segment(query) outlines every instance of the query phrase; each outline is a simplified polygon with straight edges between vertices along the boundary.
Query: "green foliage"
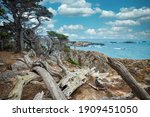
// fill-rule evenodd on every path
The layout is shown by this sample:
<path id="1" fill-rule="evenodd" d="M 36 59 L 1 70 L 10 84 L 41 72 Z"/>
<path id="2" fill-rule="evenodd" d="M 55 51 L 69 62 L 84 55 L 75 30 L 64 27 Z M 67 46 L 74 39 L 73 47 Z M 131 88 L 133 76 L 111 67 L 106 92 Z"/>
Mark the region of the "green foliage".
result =
<path id="1" fill-rule="evenodd" d="M 0 38 L 7 37 L 9 34 L 5 32 L 0 32 Z"/>
<path id="2" fill-rule="evenodd" d="M 80 66 L 80 65 L 77 61 L 72 59 L 69 57 L 67 61 L 72 64 L 75 65 Z"/>
<path id="3" fill-rule="evenodd" d="M 49 36 L 56 37 L 61 40 L 67 40 L 68 38 L 69 37 L 63 34 L 60 34 L 53 31 L 49 31 L 47 32 Z"/>
<path id="4" fill-rule="evenodd" d="M 70 47 L 69 46 L 65 44 L 64 47 L 64 51 L 68 53 L 69 51 L 70 53 Z"/>
<path id="5" fill-rule="evenodd" d="M 2 8 L 0 8 L 0 15 L 3 15 L 5 12 L 6 11 Z"/>

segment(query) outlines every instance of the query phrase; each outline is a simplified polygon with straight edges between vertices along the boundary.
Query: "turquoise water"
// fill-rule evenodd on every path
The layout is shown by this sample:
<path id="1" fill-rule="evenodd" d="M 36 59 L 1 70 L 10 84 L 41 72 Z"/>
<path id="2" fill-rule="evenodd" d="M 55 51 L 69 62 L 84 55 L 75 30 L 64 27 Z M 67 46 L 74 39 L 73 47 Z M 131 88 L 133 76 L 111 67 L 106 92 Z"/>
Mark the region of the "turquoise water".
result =
<path id="1" fill-rule="evenodd" d="M 120 40 L 112 39 L 110 40 L 106 39 L 108 40 L 104 39 L 106 40 L 98 39 L 89 39 L 85 40 L 86 39 L 82 40 L 78 40 L 78 41 L 85 41 L 97 43 L 103 43 L 104 45 L 105 46 L 97 45 L 92 45 L 85 47 L 76 47 L 76 49 L 80 50 L 93 51 L 97 51 L 105 54 L 111 57 L 116 58 L 120 58 L 137 59 L 150 59 L 150 39 L 144 40 Z M 127 43 L 127 41 L 133 42 L 131 43 Z M 73 40 L 73 41 L 77 41 L 77 40 Z"/>

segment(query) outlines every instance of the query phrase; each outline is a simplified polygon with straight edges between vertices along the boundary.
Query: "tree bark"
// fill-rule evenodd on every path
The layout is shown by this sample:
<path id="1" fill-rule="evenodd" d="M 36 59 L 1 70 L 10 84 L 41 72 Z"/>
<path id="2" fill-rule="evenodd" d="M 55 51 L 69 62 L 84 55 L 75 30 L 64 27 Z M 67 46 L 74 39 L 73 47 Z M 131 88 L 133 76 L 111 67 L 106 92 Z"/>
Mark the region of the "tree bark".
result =
<path id="1" fill-rule="evenodd" d="M 15 86 L 11 92 L 9 93 L 8 98 L 8 99 L 15 100 L 20 100 L 21 98 L 22 93 L 23 89 L 24 86 L 32 80 L 39 77 L 38 75 L 32 72 L 29 72 L 29 74 L 24 76 L 17 76 L 17 80 L 18 80 Z"/>
<path id="2" fill-rule="evenodd" d="M 58 86 L 54 79 L 53 78 L 48 71 L 41 67 L 39 67 L 37 66 L 32 69 L 37 72 L 42 78 L 46 85 L 52 96 L 54 100 L 67 100 L 65 96 L 61 90 Z"/>
<path id="3" fill-rule="evenodd" d="M 16 36 L 16 52 L 22 52 L 24 48 L 24 43 L 23 36 L 22 32 L 23 34 L 22 29 L 17 29 Z"/>
<path id="4" fill-rule="evenodd" d="M 113 69 L 117 71 L 119 75 L 121 75 L 123 79 L 129 86 L 132 90 L 135 95 L 140 99 L 145 100 L 150 100 L 150 96 L 144 89 L 140 87 L 134 78 L 128 71 L 126 67 L 120 62 L 113 59 L 109 57 L 108 58 L 108 63 Z"/>

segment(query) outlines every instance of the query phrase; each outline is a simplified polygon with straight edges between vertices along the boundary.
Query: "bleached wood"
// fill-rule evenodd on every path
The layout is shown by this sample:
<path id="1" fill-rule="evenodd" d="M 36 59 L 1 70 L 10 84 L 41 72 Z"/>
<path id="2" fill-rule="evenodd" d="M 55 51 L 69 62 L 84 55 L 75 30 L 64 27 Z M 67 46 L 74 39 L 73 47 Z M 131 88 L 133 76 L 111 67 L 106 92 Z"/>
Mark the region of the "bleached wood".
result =
<path id="1" fill-rule="evenodd" d="M 109 57 L 108 58 L 108 63 L 113 69 L 117 71 L 119 75 L 121 75 L 123 79 L 128 85 L 132 90 L 135 95 L 140 99 L 145 100 L 150 100 L 150 96 L 144 89 L 140 87 L 136 80 L 134 78 L 129 72 L 125 66 L 120 62 Z"/>
<path id="2" fill-rule="evenodd" d="M 22 93 L 23 89 L 24 86 L 32 80 L 39 77 L 38 75 L 32 72 L 29 72 L 28 75 L 23 76 L 19 76 L 18 74 L 17 78 L 17 82 L 15 86 L 9 94 L 8 97 L 8 99 L 15 100 L 20 100 L 21 98 Z"/>
<path id="3" fill-rule="evenodd" d="M 37 72 L 42 78 L 46 85 L 52 96 L 54 100 L 67 100 L 65 96 L 61 90 L 58 86 L 56 82 L 47 70 L 41 67 L 37 66 L 32 69 Z"/>

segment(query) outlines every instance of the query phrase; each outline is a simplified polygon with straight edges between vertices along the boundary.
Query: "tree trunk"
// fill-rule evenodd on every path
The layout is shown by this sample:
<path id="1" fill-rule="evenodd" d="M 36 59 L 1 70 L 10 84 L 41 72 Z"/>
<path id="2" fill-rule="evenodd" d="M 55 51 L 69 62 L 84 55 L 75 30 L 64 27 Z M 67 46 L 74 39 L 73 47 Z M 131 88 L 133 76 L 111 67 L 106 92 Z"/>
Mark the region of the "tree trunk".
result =
<path id="1" fill-rule="evenodd" d="M 132 90 L 135 95 L 140 99 L 145 100 L 150 100 L 150 96 L 144 89 L 140 87 L 134 78 L 128 71 L 126 67 L 121 63 L 120 62 L 113 59 L 109 57 L 108 58 L 108 63 L 112 68 L 118 72 L 118 74 L 122 76 L 123 80 L 127 83 Z"/>
<path id="2" fill-rule="evenodd" d="M 23 37 L 23 33 L 22 29 L 18 29 L 16 33 L 16 52 L 22 52 L 24 48 L 24 42 Z"/>

